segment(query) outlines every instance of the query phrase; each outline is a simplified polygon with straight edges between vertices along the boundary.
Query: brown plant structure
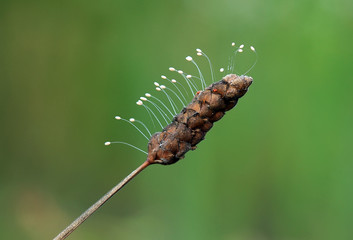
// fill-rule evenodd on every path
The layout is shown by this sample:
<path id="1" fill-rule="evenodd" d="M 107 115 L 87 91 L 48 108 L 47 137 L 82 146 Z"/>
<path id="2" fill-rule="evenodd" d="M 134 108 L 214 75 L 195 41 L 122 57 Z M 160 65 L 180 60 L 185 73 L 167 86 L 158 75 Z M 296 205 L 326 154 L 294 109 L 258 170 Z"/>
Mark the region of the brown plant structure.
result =
<path id="1" fill-rule="evenodd" d="M 213 126 L 214 122 L 219 121 L 225 114 L 225 112 L 233 108 L 241 97 L 246 93 L 253 80 L 250 76 L 238 76 L 235 74 L 229 74 L 219 81 L 212 84 L 204 90 L 198 92 L 189 105 L 182 109 L 180 113 L 173 118 L 173 121 L 160 132 L 155 133 L 151 138 L 148 144 L 148 152 L 147 161 L 151 164 L 157 163 L 164 165 L 173 164 L 183 157 L 188 151 L 196 149 L 196 145 L 203 140 L 206 134 Z"/>
<path id="2" fill-rule="evenodd" d="M 160 132 L 154 133 L 150 138 L 148 144 L 148 153 L 130 144 L 123 142 L 106 142 L 105 145 L 109 145 L 112 143 L 122 143 L 135 148 L 147 154 L 147 160 L 143 163 L 109 191 L 53 239 L 57 240 L 61 240 L 67 237 L 92 214 L 116 193 L 131 180 L 147 167 L 153 164 L 169 165 L 175 163 L 184 157 L 189 150 L 195 150 L 198 143 L 202 141 L 207 133 L 213 126 L 213 124 L 223 118 L 226 112 L 232 109 L 236 105 L 238 101 L 248 90 L 253 81 L 251 77 L 243 75 L 239 76 L 235 74 L 228 74 L 221 80 L 206 87 L 204 80 L 202 79 L 205 88 L 201 91 L 198 91 L 190 103 L 182 109 L 180 113 L 175 115 L 170 123 Z M 199 49 L 197 49 L 197 56 L 204 56 L 208 59 L 207 55 Z M 241 45 L 235 52 L 243 52 L 243 45 Z M 143 105 L 142 101 L 138 100 L 137 105 Z M 250 49 L 256 53 L 255 49 L 251 45 Z M 186 60 L 193 61 L 191 57 L 187 57 Z M 132 117 L 129 122 L 136 121 Z M 257 59 L 252 67 L 248 70 L 249 72 L 256 63 Z M 173 68 L 170 68 L 171 71 L 177 71 Z M 116 119 L 123 119 L 117 116 Z M 236 46 L 233 42 L 231 46 Z M 177 72 L 182 74 L 182 70 Z M 142 99 L 147 101 L 146 97 Z M 167 79 L 163 75 L 162 78 Z"/>

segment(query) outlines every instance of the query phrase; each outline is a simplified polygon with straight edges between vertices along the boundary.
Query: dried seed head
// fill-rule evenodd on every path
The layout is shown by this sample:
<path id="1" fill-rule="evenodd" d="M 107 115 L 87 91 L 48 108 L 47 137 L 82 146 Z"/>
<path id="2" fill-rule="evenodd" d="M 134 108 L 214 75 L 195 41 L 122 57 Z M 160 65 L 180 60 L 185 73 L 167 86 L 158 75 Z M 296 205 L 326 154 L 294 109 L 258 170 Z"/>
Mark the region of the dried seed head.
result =
<path id="1" fill-rule="evenodd" d="M 176 72 L 181 75 L 181 79 L 187 83 L 194 98 L 190 104 L 186 104 L 187 100 L 175 82 L 182 86 L 177 80 L 161 75 L 161 79 L 167 80 L 173 84 L 173 88 L 167 87 L 169 85 L 161 85 L 157 82 L 154 82 L 156 91 L 160 91 L 164 93 L 170 103 L 165 104 L 157 97 L 147 93 L 136 102 L 137 105 L 142 105 L 148 113 L 153 121 L 155 119 L 163 131 L 152 134 L 142 122 L 133 118 L 127 119 L 121 118 L 117 116 L 114 118 L 127 122 L 139 131 L 145 138 L 149 139 L 147 159 L 149 163 L 172 164 L 182 158 L 190 150 L 194 150 L 199 142 L 203 140 L 206 134 L 212 127 L 213 123 L 221 119 L 227 111 L 235 106 L 239 98 L 243 96 L 247 91 L 252 82 L 252 78 L 244 75 L 240 76 L 231 73 L 218 82 L 214 82 L 214 78 L 211 61 L 208 57 L 201 49 L 197 48 L 196 51 L 197 56 L 202 56 L 206 58 L 210 66 L 212 79 L 213 84 L 208 87 L 198 65 L 191 56 L 186 56 L 186 60 L 193 63 L 197 67 L 198 74 L 194 75 L 188 74 L 173 67 L 169 67 L 169 71 Z M 236 48 L 232 51 L 234 56 L 244 51 L 244 43 L 238 47 L 232 41 L 231 46 Z M 178 114 L 177 103 L 171 97 L 176 96 L 183 105 L 183 110 Z M 165 122 L 170 124 L 165 127 L 158 117 L 162 117 Z M 226 68 L 229 72 L 234 72 L 234 66 Z M 250 45 L 250 49 L 257 55 L 254 47 Z M 201 83 L 201 89 L 197 82 L 196 79 L 199 79 Z M 144 129 L 138 129 L 139 124 L 143 125 Z M 109 145 L 117 142 L 106 142 L 105 145 Z M 150 138 L 145 135 L 145 131 L 149 133 Z M 220 72 L 224 72 L 225 68 L 220 68 Z M 153 112 L 155 109 L 158 113 L 157 115 Z M 127 145 L 132 146 L 126 143 L 119 142 Z M 170 96 L 168 93 L 175 94 Z M 232 59 L 231 63 L 235 62 Z M 175 93 L 173 89 L 176 88 Z"/>
<path id="2" fill-rule="evenodd" d="M 156 163 L 167 165 L 175 163 L 185 155 L 190 150 L 194 150 L 199 142 L 203 140 L 206 134 L 212 127 L 214 122 L 218 121 L 223 117 L 225 112 L 229 110 L 235 106 L 239 98 L 243 96 L 247 91 L 252 82 L 252 78 L 245 76 L 238 76 L 234 74 L 229 74 L 220 81 L 212 84 L 202 91 L 198 91 L 192 102 L 188 105 L 178 114 L 174 117 L 173 121 L 160 132 L 155 133 L 151 138 L 149 142 L 147 159 L 151 164 Z"/>

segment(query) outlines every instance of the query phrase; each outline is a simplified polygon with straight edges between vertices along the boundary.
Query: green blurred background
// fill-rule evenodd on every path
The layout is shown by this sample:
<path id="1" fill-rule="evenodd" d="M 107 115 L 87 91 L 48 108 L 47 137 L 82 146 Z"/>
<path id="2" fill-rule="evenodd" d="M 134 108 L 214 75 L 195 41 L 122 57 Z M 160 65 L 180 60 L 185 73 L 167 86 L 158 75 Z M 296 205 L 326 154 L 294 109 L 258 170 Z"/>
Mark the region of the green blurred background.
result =
<path id="1" fill-rule="evenodd" d="M 0 2 L 0 90 L 1 105 L 0 170 L 0 239 L 51 239 L 102 195 L 145 160 L 144 154 L 122 145 L 103 146 L 106 140 L 124 140 L 146 149 L 146 140 L 125 123 L 114 120 L 115 115 L 149 120 L 145 112 L 134 103 L 143 93 L 154 91 L 153 81 L 161 81 L 160 74 L 168 74 L 168 67 L 173 66 L 195 72 L 193 67 L 184 60 L 187 55 L 195 56 L 195 48 L 201 48 L 210 56 L 216 69 L 227 65 L 231 41 L 255 46 L 259 55 L 258 65 L 248 74 L 255 79 L 250 91 L 226 117 L 216 124 L 196 151 L 188 153 L 185 159 L 172 166 L 152 166 L 130 183 L 72 234 L 68 239 L 154 239 L 299 240 L 353 239 L 352 136 L 352 75 L 353 2 L 348 0 L 281 1 L 237 0 L 202 1 L 198 0 L 170 1 L 4 1 Z M 237 73 L 244 73 L 254 61 L 254 54 L 247 50 L 237 60 Z M 205 73 L 207 65 L 200 61 Z"/>

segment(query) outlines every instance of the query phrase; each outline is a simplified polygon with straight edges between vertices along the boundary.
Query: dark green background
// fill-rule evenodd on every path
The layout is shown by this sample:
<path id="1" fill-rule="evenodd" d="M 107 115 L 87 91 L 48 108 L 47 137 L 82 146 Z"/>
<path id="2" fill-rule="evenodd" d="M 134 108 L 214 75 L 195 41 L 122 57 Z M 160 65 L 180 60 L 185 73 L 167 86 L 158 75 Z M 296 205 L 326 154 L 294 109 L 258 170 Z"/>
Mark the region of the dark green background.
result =
<path id="1" fill-rule="evenodd" d="M 195 71 L 185 60 L 186 55 L 195 55 L 195 48 L 201 48 L 210 56 L 216 68 L 227 65 L 231 41 L 255 46 L 259 55 L 258 65 L 248 74 L 255 78 L 250 90 L 237 107 L 216 124 L 196 151 L 188 153 L 185 159 L 172 166 L 152 166 L 136 178 L 72 234 L 69 239 L 172 239 L 277 240 L 340 240 L 353 239 L 352 91 L 353 81 L 352 76 L 353 2 L 346 0 L 287 1 L 231 0 L 205 1 L 187 0 L 181 1 L 0 1 L 0 100 L 1 104 L 0 171 L 0 239 L 51 239 L 102 195 L 145 160 L 142 153 L 122 145 L 104 146 L 105 140 L 124 140 L 146 149 L 146 142 L 131 126 L 113 119 L 114 115 L 149 120 L 144 111 L 134 104 L 144 92 L 153 92 L 153 83 L 172 66 Z M 254 55 L 247 49 L 237 61 L 238 73 L 245 72 L 254 60 Z"/>

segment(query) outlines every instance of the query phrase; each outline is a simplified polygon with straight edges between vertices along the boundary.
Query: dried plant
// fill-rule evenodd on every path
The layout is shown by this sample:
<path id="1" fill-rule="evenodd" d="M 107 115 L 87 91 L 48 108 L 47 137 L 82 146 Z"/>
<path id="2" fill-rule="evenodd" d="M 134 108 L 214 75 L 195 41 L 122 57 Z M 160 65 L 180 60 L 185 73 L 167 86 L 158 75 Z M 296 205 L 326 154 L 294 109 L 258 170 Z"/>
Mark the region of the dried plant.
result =
<path id="1" fill-rule="evenodd" d="M 176 104 L 166 91 L 167 87 L 155 82 L 156 90 L 164 92 L 172 108 L 172 109 L 167 108 L 166 105 L 157 98 L 148 93 L 137 102 L 137 105 L 144 106 L 150 116 L 153 115 L 163 130 L 155 133 L 149 138 L 133 123 L 138 122 L 143 125 L 150 136 L 151 134 L 149 130 L 144 123 L 133 118 L 126 119 L 116 116 L 116 120 L 122 120 L 127 122 L 134 126 L 143 136 L 149 140 L 148 145 L 148 153 L 126 142 L 106 142 L 105 145 L 110 145 L 113 143 L 120 143 L 128 145 L 147 154 L 147 160 L 101 198 L 58 235 L 55 240 L 64 239 L 69 235 L 93 213 L 126 184 L 149 165 L 156 164 L 169 165 L 174 163 L 183 158 L 189 150 L 195 150 L 197 144 L 203 140 L 206 134 L 213 126 L 214 122 L 219 121 L 225 114 L 225 112 L 233 108 L 241 97 L 246 93 L 253 80 L 252 78 L 244 75 L 228 74 L 221 80 L 206 87 L 206 82 L 196 62 L 189 56 L 185 60 L 192 62 L 197 68 L 199 73 L 199 77 L 194 77 L 172 67 L 169 70 L 180 74 L 184 79 L 191 92 L 195 91 L 196 94 L 190 103 L 186 105 L 183 101 L 185 97 L 180 89 L 176 85 L 177 81 L 173 79 L 171 80 L 164 76 L 161 78 L 168 80 L 175 85 L 175 89 L 180 93 L 179 95 L 174 91 L 170 89 L 177 97 L 177 99 L 185 106 L 179 114 L 175 114 L 169 124 L 165 128 L 150 107 L 144 105 L 144 101 L 150 103 L 167 123 L 168 112 L 173 115 L 172 111 L 176 112 Z M 211 63 L 207 55 L 199 49 L 197 49 L 197 55 L 206 57 L 210 65 L 212 80 L 213 78 L 213 72 Z M 192 78 L 199 79 L 203 91 L 196 91 L 197 87 L 195 82 Z M 244 45 L 240 45 L 235 51 L 235 55 L 243 50 Z M 147 98 L 152 98 L 160 102 L 160 106 Z M 234 71 L 234 65 L 228 67 L 228 71 Z M 256 53 L 255 49 L 251 45 L 250 49 Z M 257 63 L 255 62 L 249 70 Z M 232 43 L 233 48 L 236 45 Z M 220 71 L 224 71 L 223 67 Z"/>

